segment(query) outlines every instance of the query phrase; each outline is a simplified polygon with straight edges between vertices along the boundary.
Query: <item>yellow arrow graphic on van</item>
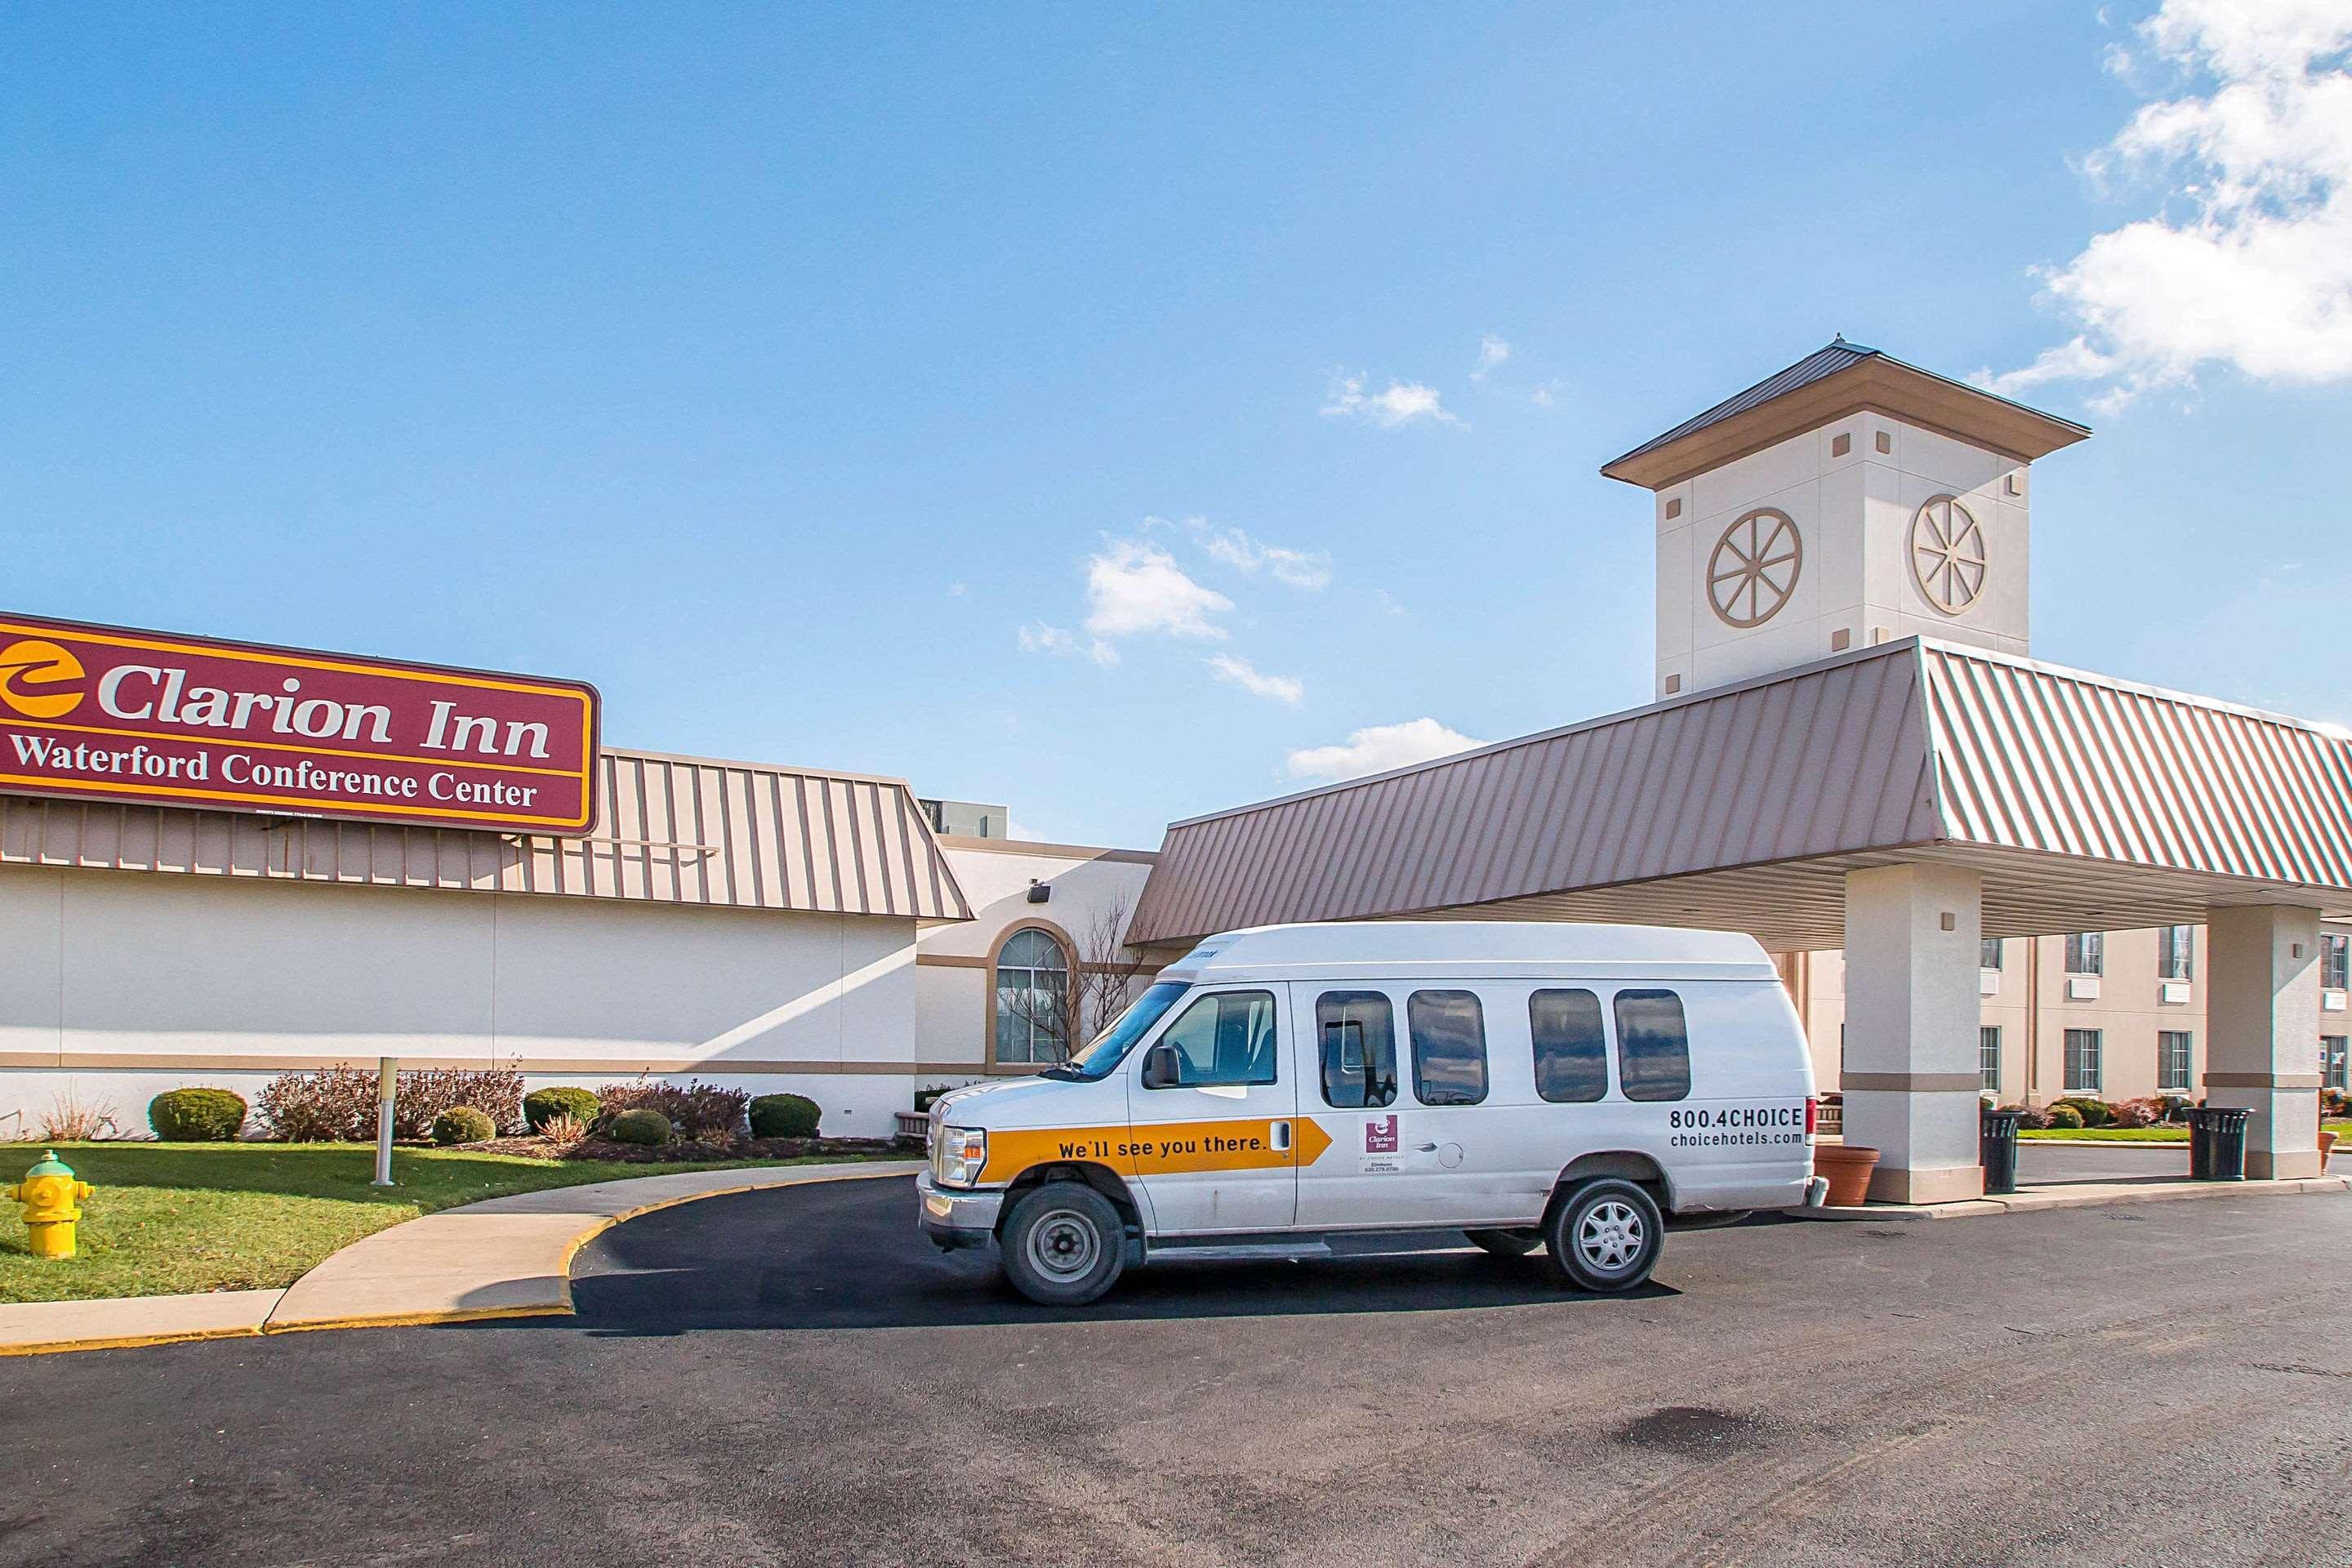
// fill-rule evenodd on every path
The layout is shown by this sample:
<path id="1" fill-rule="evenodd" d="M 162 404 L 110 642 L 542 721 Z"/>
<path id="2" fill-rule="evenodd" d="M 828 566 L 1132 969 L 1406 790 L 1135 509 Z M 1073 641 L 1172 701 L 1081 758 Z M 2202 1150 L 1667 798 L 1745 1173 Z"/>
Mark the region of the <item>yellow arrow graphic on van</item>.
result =
<path id="1" fill-rule="evenodd" d="M 979 1179 L 987 1184 L 1010 1181 L 1030 1166 L 1064 1161 L 1084 1161 L 1107 1164 L 1124 1174 L 1143 1175 L 1274 1168 L 1314 1163 L 1331 1144 L 1331 1137 L 1312 1119 L 1304 1117 L 1171 1123 L 1118 1127 L 991 1131 L 987 1161 Z M 1280 1121 L 1290 1123 L 1292 1148 L 1276 1148 L 1274 1128 Z"/>

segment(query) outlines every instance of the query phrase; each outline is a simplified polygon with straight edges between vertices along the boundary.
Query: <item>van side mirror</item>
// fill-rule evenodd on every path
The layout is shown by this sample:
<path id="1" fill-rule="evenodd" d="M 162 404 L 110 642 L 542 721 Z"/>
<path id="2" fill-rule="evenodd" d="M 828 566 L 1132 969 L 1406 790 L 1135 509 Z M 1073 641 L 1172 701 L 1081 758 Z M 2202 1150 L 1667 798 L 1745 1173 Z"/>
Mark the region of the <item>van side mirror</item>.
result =
<path id="1" fill-rule="evenodd" d="M 1141 1070 L 1142 1088 L 1153 1089 L 1180 1087 L 1181 1079 L 1181 1064 L 1179 1052 L 1173 1045 L 1163 1042 L 1150 1047 L 1145 1055 Z"/>

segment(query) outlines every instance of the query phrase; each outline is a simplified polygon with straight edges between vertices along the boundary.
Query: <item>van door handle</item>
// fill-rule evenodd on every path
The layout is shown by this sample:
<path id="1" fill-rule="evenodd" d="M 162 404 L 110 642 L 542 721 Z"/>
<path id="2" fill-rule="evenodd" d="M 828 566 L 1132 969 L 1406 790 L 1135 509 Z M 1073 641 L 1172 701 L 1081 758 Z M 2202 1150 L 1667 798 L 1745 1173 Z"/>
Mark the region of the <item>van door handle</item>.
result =
<path id="1" fill-rule="evenodd" d="M 1277 1121 L 1271 1123 L 1270 1131 L 1275 1152 L 1287 1152 L 1291 1146 L 1291 1123 L 1286 1121 Z"/>
<path id="2" fill-rule="evenodd" d="M 1436 1151 L 1438 1145 L 1434 1142 L 1428 1142 L 1417 1146 L 1417 1152 L 1428 1152 Z"/>

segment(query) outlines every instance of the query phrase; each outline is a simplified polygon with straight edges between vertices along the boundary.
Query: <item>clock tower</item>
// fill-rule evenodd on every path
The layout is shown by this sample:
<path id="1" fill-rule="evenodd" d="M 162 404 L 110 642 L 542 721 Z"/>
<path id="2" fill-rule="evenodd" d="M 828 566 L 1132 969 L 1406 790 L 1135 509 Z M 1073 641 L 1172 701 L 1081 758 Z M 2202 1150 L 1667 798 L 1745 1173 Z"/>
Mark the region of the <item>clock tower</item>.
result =
<path id="1" fill-rule="evenodd" d="M 1654 491 L 1656 526 L 1657 699 L 1722 686 L 1847 650 L 1917 635 L 2023 656 L 2029 652 L 2031 461 L 2088 436 L 2088 429 L 1841 339 L 1602 467 L 1602 474 Z"/>

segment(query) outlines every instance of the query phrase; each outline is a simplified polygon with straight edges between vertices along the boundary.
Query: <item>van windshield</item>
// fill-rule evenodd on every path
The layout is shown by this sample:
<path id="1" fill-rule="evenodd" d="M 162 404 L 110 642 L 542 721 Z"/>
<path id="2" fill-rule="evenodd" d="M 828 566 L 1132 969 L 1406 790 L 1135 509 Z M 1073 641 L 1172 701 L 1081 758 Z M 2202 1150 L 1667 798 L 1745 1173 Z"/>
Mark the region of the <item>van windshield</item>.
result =
<path id="1" fill-rule="evenodd" d="M 1150 986 L 1093 1043 L 1065 1064 L 1045 1069 L 1040 1076 L 1081 1080 L 1103 1079 L 1122 1060 L 1137 1041 L 1150 1029 L 1190 988 L 1185 982 L 1160 982 Z"/>

